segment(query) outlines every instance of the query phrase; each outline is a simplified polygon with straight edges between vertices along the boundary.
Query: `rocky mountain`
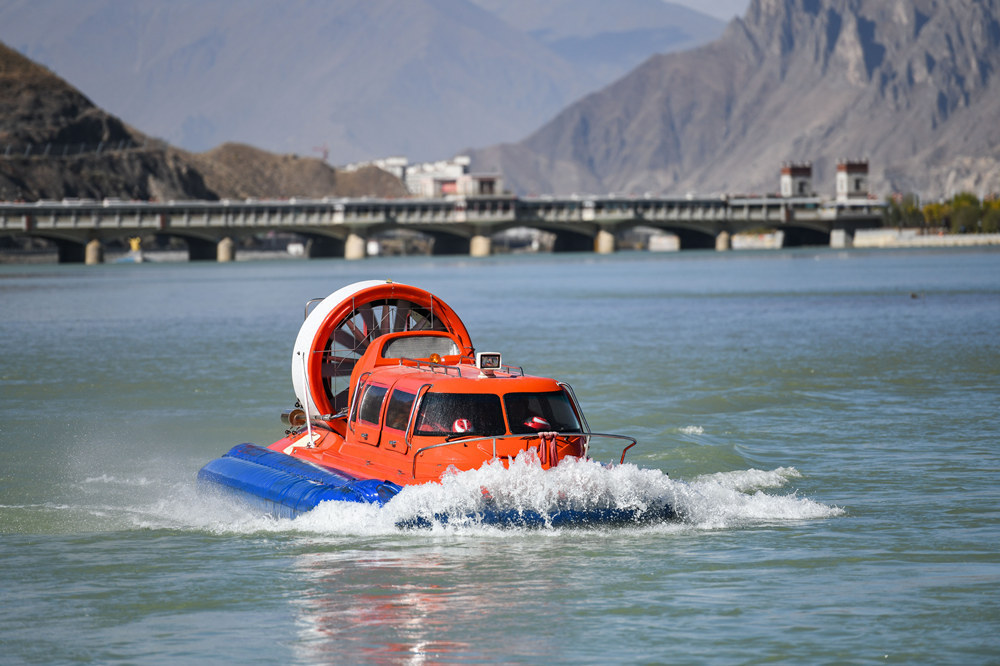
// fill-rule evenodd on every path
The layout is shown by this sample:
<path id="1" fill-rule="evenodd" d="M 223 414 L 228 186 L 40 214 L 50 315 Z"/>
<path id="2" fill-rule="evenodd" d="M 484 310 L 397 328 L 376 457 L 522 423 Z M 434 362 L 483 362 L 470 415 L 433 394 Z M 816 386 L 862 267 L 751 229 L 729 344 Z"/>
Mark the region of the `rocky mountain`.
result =
<path id="1" fill-rule="evenodd" d="M 245 146 L 228 144 L 206 153 L 196 154 L 174 148 L 150 138 L 95 106 L 87 97 L 48 70 L 0 43 L 0 200 L 25 200 L 74 198 L 177 199 L 207 199 L 255 197 L 400 196 L 406 192 L 400 180 L 374 167 L 351 173 L 338 172 L 319 159 L 273 154 Z"/>
<path id="2" fill-rule="evenodd" d="M 966 189 L 979 193 L 1000 192 L 1000 0 L 752 0 L 745 17 L 732 21 L 717 41 L 686 52 L 654 56 L 627 76 L 573 104 L 524 140 L 474 151 L 474 168 L 503 170 L 507 184 L 522 193 L 618 192 L 633 194 L 649 193 L 776 192 L 780 164 L 785 161 L 812 161 L 816 190 L 831 195 L 837 158 L 868 158 L 874 192 L 915 191 L 931 198 Z"/>
<path id="3" fill-rule="evenodd" d="M 326 152 L 334 165 L 401 154 L 413 161 L 449 158 L 466 146 L 517 140 L 550 119 L 571 102 L 626 73 L 652 54 L 707 41 L 720 34 L 725 23 L 663 0 L 511 0 L 340 0 L 331 3 L 308 0 L 86 0 L 0 0 L 0 39 L 66 78 L 108 111 L 179 147 L 200 152 L 225 142 L 242 142 L 273 151 L 315 155 Z"/>
<path id="4" fill-rule="evenodd" d="M 579 73 L 593 80 L 593 87 L 600 87 L 621 77 L 654 54 L 687 49 L 711 41 L 721 34 L 725 24 L 700 12 L 663 0 L 617 0 L 613 3 L 601 0 L 472 0 L 475 4 L 501 19 L 509 25 L 527 33 L 560 57 L 573 64 Z"/>

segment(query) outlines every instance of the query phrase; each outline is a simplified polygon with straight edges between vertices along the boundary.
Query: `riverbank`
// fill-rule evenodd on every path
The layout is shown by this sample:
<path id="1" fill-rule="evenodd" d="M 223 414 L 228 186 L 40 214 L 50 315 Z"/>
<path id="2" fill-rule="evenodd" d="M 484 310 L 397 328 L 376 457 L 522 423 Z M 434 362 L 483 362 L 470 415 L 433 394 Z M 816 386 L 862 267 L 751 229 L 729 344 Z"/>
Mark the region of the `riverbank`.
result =
<path id="1" fill-rule="evenodd" d="M 852 246 L 856 248 L 897 248 L 914 247 L 918 248 L 937 247 L 967 247 L 1000 245 L 1000 234 L 954 234 L 936 233 L 928 234 L 916 228 L 889 229 L 884 228 L 859 230 L 855 232 Z"/>

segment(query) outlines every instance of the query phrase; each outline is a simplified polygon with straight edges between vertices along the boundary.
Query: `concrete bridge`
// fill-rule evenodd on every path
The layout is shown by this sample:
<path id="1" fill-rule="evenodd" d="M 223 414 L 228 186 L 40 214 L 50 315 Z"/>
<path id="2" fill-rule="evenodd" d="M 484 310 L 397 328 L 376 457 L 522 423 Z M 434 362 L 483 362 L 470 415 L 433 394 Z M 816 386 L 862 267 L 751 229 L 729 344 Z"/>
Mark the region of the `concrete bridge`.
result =
<path id="1" fill-rule="evenodd" d="M 771 228 L 783 232 L 786 245 L 848 245 L 856 229 L 881 226 L 882 204 L 865 198 L 833 203 L 814 197 L 626 198 L 610 197 L 521 198 L 500 195 L 494 197 L 452 197 L 436 199 L 317 199 L 147 202 L 112 200 L 71 200 L 24 203 L 0 202 L 0 236 L 28 236 L 48 239 L 56 244 L 60 262 L 100 262 L 105 241 L 153 234 L 184 239 L 191 260 L 233 260 L 235 240 L 269 232 L 292 232 L 306 239 L 306 254 L 311 257 L 364 258 L 368 239 L 390 230 L 407 229 L 434 237 L 434 254 L 490 255 L 494 235 L 516 227 L 534 228 L 555 234 L 554 251 L 592 251 L 606 254 L 616 250 L 616 235 L 640 225 L 676 234 L 681 249 L 700 248 L 730 249 L 733 234 Z"/>

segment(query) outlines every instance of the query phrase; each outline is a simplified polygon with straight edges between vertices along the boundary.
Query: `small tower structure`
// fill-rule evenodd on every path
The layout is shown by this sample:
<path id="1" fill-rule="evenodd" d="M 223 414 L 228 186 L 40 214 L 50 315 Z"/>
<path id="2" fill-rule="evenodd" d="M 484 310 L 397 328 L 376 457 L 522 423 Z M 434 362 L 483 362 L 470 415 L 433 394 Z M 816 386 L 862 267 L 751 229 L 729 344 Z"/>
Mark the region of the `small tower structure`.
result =
<path id="1" fill-rule="evenodd" d="M 783 198 L 796 197 L 807 197 L 814 196 L 812 181 L 812 162 L 786 162 L 782 164 L 780 183 L 780 193 Z"/>
<path id="2" fill-rule="evenodd" d="M 868 181 L 869 169 L 868 160 L 846 160 L 842 159 L 837 162 L 836 185 L 836 201 L 843 202 L 859 199 L 867 199 L 869 195 L 869 185 Z"/>

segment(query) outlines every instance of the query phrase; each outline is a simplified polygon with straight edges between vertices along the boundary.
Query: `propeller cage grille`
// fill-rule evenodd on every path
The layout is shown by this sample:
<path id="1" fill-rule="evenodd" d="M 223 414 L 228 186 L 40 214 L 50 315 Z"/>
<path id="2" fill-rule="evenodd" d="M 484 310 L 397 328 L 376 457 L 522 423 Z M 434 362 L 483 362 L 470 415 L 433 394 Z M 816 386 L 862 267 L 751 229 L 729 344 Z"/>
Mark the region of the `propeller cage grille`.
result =
<path id="1" fill-rule="evenodd" d="M 375 339 L 390 333 L 414 331 L 447 331 L 445 324 L 440 318 L 436 318 L 432 309 L 401 298 L 385 298 L 363 303 L 336 324 L 323 349 L 321 369 L 325 392 L 335 413 L 347 408 L 350 377 L 357 363 Z"/>

